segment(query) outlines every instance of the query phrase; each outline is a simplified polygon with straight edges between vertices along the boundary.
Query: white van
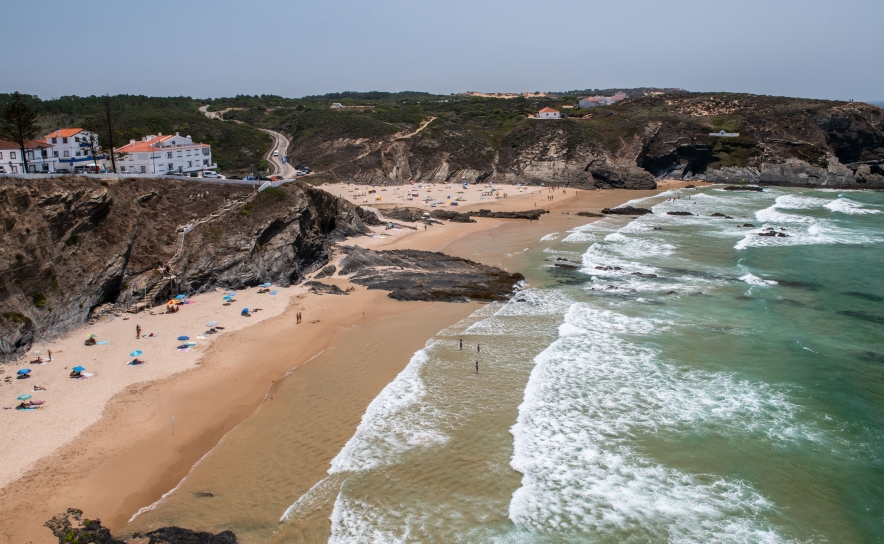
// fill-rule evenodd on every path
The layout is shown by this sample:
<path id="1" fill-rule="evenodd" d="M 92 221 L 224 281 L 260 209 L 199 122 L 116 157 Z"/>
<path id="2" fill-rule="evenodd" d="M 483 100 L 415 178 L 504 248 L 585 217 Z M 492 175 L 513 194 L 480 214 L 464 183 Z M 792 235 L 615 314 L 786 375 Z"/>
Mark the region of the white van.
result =
<path id="1" fill-rule="evenodd" d="M 212 179 L 220 179 L 223 177 L 213 171 L 205 171 L 201 174 L 203 178 Z"/>
<path id="2" fill-rule="evenodd" d="M 278 151 L 274 151 L 273 155 L 274 157 L 278 157 L 279 155 L 279 151 L 277 150 Z"/>

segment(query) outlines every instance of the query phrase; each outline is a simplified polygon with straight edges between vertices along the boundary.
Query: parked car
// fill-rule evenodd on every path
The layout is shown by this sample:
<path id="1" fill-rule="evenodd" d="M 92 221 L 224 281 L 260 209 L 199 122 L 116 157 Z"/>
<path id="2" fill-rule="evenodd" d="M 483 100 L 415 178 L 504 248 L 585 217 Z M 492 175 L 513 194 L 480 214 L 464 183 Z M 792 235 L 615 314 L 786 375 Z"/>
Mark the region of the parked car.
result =
<path id="1" fill-rule="evenodd" d="M 202 177 L 208 179 L 221 179 L 222 176 L 213 171 L 204 171 Z"/>
<path id="2" fill-rule="evenodd" d="M 297 171 L 295 174 L 295 176 L 302 176 L 306 175 L 306 172 L 302 171 Z"/>
<path id="3" fill-rule="evenodd" d="M 281 176 L 275 175 L 270 177 L 271 181 L 279 181 L 283 179 Z"/>
<path id="4" fill-rule="evenodd" d="M 274 151 L 273 155 L 274 157 L 278 157 L 279 155 L 279 151 Z"/>
<path id="5" fill-rule="evenodd" d="M 242 180 L 243 178 L 242 176 L 232 175 L 230 176 L 228 176 L 227 179 L 236 180 Z"/>
<path id="6" fill-rule="evenodd" d="M 189 177 L 197 178 L 198 177 L 198 173 L 196 172 L 191 172 L 193 173 L 189 173 Z"/>
<path id="7" fill-rule="evenodd" d="M 271 179 L 267 177 L 263 176 L 258 176 L 255 178 L 259 181 L 271 181 Z"/>

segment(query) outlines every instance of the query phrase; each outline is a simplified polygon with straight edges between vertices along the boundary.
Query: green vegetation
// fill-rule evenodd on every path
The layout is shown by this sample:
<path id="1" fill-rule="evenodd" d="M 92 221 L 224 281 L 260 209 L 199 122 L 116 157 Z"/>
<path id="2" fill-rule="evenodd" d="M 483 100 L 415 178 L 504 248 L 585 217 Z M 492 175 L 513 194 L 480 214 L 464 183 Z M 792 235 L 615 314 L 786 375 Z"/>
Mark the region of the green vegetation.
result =
<path id="1" fill-rule="evenodd" d="M 262 204 L 266 204 L 268 205 L 284 201 L 286 198 L 286 194 L 284 190 L 280 188 L 269 187 L 258 194 L 258 199 Z"/>
<path id="2" fill-rule="evenodd" d="M 111 106 L 116 116 L 115 142 L 120 145 L 132 139 L 139 140 L 144 136 L 157 133 L 190 135 L 194 141 L 211 144 L 213 159 L 223 173 L 246 173 L 256 170 L 259 162 L 272 143 L 269 135 L 251 126 L 208 119 L 197 109 L 206 102 L 186 97 L 159 98 L 129 95 L 110 96 Z M 84 126 L 90 119 L 102 119 L 103 97 L 94 96 L 86 97 L 67 96 L 45 101 L 35 96 L 24 95 L 25 101 L 38 115 L 39 136 L 43 136 L 60 127 Z M 0 93 L 0 109 L 12 101 L 12 95 Z M 102 125 L 98 122 L 99 143 L 103 144 L 107 141 L 102 139 Z"/>
<path id="3" fill-rule="evenodd" d="M 47 303 L 47 299 L 43 293 L 35 292 L 30 295 L 34 303 L 37 308 L 41 308 L 45 307 Z"/>
<path id="4" fill-rule="evenodd" d="M 0 314 L 6 320 L 26 326 L 32 326 L 32 320 L 28 317 L 18 312 L 5 312 Z"/>

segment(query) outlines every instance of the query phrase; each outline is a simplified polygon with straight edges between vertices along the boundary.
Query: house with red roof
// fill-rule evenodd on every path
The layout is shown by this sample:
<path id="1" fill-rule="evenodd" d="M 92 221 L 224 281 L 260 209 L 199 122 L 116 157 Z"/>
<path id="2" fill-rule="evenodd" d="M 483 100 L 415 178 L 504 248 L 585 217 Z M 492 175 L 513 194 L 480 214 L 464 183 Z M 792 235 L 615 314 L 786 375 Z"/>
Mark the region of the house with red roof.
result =
<path id="1" fill-rule="evenodd" d="M 174 135 L 166 135 L 160 134 L 144 136 L 141 140 L 130 140 L 129 144 L 113 150 L 118 155 L 117 168 L 120 173 L 164 174 L 185 173 L 194 173 L 217 168 L 216 164 L 212 163 L 211 146 L 207 144 L 193 142 L 191 136 L 181 136 L 177 131 Z"/>
<path id="2" fill-rule="evenodd" d="M 536 113 L 535 117 L 539 119 L 561 119 L 561 113 L 553 108 L 545 107 Z"/>
<path id="3" fill-rule="evenodd" d="M 41 140 L 26 140 L 24 148 L 28 173 L 52 173 L 56 171 L 55 160 L 52 156 L 52 146 Z M 0 139 L 0 174 L 18 174 L 25 173 L 25 163 L 20 145 L 16 141 Z"/>
<path id="4" fill-rule="evenodd" d="M 74 173 L 79 173 L 89 169 L 89 167 L 102 168 L 105 156 L 97 152 L 100 148 L 97 134 L 80 128 L 58 128 L 57 130 L 44 136 L 43 140 L 52 147 L 52 153 L 57 162 L 56 169 L 61 172 Z"/>

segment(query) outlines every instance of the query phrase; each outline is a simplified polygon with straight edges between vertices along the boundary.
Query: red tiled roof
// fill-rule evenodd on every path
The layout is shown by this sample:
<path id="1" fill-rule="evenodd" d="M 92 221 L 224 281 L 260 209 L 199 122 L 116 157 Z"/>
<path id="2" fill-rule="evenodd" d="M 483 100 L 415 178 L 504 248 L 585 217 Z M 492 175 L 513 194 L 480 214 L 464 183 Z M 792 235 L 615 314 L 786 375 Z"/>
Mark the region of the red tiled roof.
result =
<path id="1" fill-rule="evenodd" d="M 25 149 L 30 149 L 51 148 L 52 146 L 41 140 L 26 140 L 25 145 Z M 20 148 L 19 144 L 13 140 L 0 139 L 0 150 L 19 150 Z"/>
<path id="2" fill-rule="evenodd" d="M 559 113 L 559 111 L 548 107 L 545 107 L 538 112 L 541 113 Z"/>
<path id="3" fill-rule="evenodd" d="M 61 128 L 46 135 L 44 138 L 57 137 L 70 137 L 76 135 L 84 130 L 81 128 Z"/>

